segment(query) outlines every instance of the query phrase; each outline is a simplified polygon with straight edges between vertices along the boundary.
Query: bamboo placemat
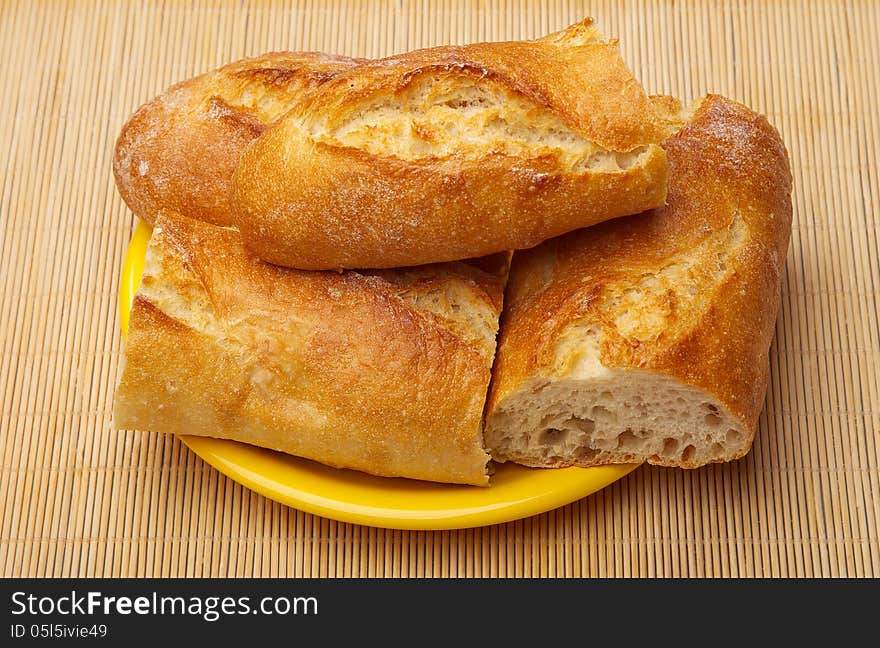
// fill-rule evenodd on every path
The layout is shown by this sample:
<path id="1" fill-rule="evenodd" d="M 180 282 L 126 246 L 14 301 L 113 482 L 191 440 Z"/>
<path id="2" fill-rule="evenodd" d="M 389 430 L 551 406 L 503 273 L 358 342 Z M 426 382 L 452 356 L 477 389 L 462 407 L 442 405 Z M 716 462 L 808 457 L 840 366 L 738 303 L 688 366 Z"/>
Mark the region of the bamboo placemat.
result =
<path id="1" fill-rule="evenodd" d="M 229 2 L 162 2 L 0 3 L 0 260 L 2 363 L 0 438 L 0 566 L 5 576 L 263 575 L 342 576 L 631 576 L 875 576 L 880 574 L 880 376 L 878 219 L 880 134 L 880 2 L 599 1 L 595 2 Z M 605 34 L 620 37 L 623 53 L 649 91 L 690 99 L 714 90 L 765 112 L 789 145 L 794 171 L 794 227 L 771 362 L 772 382 L 754 449 L 745 461 L 688 472 L 644 467 L 601 493 L 551 513 L 514 523 L 457 532 L 384 531 L 329 521 L 278 505 L 228 480 L 169 436 L 111 431 L 110 408 L 121 353 L 116 305 L 120 267 L 134 221 L 115 191 L 109 166 L 115 135 L 132 110 L 172 83 L 239 57 L 274 49 L 315 49 L 370 57 L 438 43 L 533 37 L 565 26 L 589 14 L 598 18 Z"/>

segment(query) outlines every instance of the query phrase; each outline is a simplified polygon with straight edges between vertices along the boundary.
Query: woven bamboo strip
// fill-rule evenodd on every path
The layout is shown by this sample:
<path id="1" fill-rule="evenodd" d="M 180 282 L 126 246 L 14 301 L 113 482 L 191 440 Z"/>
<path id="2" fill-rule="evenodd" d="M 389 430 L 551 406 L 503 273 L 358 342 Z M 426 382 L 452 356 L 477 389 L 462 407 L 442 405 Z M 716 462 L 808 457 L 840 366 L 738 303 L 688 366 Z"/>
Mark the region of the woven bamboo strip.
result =
<path id="1" fill-rule="evenodd" d="M 518 2 L 507 0 L 268 1 L 170 0 L 139 2 L 0 2 L 0 264 L 0 575 L 42 576 L 864 576 L 880 576 L 880 120 L 875 116 L 880 100 L 880 3 L 867 1 L 623 0 Z M 590 498 L 534 518 L 480 529 L 445 532 L 387 531 L 328 521 L 271 502 L 218 474 L 172 437 L 112 431 L 109 412 L 121 354 L 116 308 L 121 262 L 134 222 L 114 190 L 109 164 L 115 135 L 133 109 L 172 83 L 239 57 L 274 49 L 317 49 L 357 56 L 377 56 L 434 44 L 535 37 L 587 16 L 597 17 L 604 32 L 620 39 L 622 52 L 648 90 L 692 100 L 709 91 L 725 94 L 765 113 L 784 135 L 793 163 L 795 220 L 771 362 L 771 383 L 754 450 L 744 461 L 687 472 L 645 467 Z"/>

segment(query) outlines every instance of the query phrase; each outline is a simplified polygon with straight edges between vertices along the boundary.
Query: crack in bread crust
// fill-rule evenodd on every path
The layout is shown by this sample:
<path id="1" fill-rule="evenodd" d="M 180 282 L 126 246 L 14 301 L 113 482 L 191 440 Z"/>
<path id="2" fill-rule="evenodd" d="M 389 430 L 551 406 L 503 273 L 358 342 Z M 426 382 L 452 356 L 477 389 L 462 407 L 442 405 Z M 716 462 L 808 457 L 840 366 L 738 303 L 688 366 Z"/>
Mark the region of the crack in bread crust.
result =
<path id="1" fill-rule="evenodd" d="M 310 91 L 359 61 L 316 53 L 274 52 L 255 58 L 238 61 L 176 85 L 141 107 L 124 126 L 116 143 L 113 166 L 117 186 L 125 202 L 138 217 L 152 224 L 159 210 L 168 209 L 217 225 L 230 225 L 233 221 L 228 195 L 234 169 L 245 146 L 263 133 L 268 126 L 305 98 Z"/>
<path id="2" fill-rule="evenodd" d="M 747 227 L 739 214 L 735 213 L 728 226 L 707 234 L 704 239 L 688 249 L 661 261 L 655 259 L 645 268 L 631 267 L 615 276 L 610 276 L 597 287 L 587 282 L 585 291 L 576 292 L 568 300 L 581 305 L 584 315 L 558 330 L 550 364 L 552 374 L 562 376 L 588 375 L 602 365 L 601 354 L 606 337 L 614 341 L 609 343 L 637 348 L 647 344 L 657 345 L 662 335 L 662 345 L 673 345 L 676 340 L 688 338 L 704 319 L 718 292 L 729 280 L 735 269 L 734 260 L 748 241 Z"/>

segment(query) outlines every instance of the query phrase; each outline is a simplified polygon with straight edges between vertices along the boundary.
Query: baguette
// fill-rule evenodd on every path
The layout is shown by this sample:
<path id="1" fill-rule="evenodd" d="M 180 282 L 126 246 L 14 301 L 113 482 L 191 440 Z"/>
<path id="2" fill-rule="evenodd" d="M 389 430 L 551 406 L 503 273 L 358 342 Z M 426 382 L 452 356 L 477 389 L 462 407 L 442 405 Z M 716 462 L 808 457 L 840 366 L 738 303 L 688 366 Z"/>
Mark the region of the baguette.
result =
<path id="1" fill-rule="evenodd" d="M 485 442 L 494 459 L 545 467 L 641 462 L 689 468 L 743 457 L 752 444 L 768 383 L 768 357 L 779 300 L 780 282 L 791 230 L 791 176 L 787 152 L 777 132 L 763 117 L 730 100 L 710 94 L 696 108 L 684 127 L 665 143 L 670 169 L 668 206 L 564 236 L 514 256 L 484 430 Z"/>
<path id="2" fill-rule="evenodd" d="M 666 162 L 661 143 L 666 133 L 651 102 L 622 61 L 616 43 L 604 42 L 590 19 L 537 41 L 483 43 L 420 50 L 353 66 L 311 90 L 284 117 L 248 146 L 235 173 L 232 198 L 236 221 L 247 247 L 260 257 L 277 264 L 312 270 L 345 268 L 405 266 L 480 256 L 535 245 L 548 238 L 590 224 L 663 205 L 666 193 Z"/>
<path id="3" fill-rule="evenodd" d="M 315 53 L 278 52 L 239 61 L 176 85 L 139 109 L 124 126 L 116 143 L 113 166 L 117 187 L 124 201 L 138 217 L 150 224 L 161 209 L 170 209 L 213 224 L 229 225 L 233 222 L 229 201 L 229 189 L 234 169 L 245 146 L 291 108 L 307 90 L 327 81 L 343 70 L 357 64 L 358 60 Z"/>
<path id="4" fill-rule="evenodd" d="M 506 263 L 484 259 L 479 264 L 456 263 L 375 273 L 302 272 L 269 265 L 244 252 L 237 232 L 165 212 L 159 216 L 148 247 L 144 275 L 133 304 L 121 376 L 114 403 L 114 425 L 119 428 L 231 439 L 371 474 L 486 486 L 489 457 L 481 444 L 482 411 L 489 383 Z"/>

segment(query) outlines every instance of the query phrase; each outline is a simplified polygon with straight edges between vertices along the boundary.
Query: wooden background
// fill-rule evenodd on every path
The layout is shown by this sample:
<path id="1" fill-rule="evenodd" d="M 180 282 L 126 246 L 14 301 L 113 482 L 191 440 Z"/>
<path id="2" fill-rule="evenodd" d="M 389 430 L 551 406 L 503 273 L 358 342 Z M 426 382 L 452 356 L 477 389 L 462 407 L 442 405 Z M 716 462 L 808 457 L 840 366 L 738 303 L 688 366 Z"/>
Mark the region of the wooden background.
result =
<path id="1" fill-rule="evenodd" d="M 877 576 L 880 572 L 880 375 L 878 219 L 880 128 L 880 5 L 876 2 L 690 2 L 685 0 L 568 2 L 233 2 L 168 0 L 164 2 L 0 2 L 0 346 L 0 427 L 0 572 L 6 576 L 287 575 L 322 576 L 657 576 Z M 317 49 L 370 57 L 438 43 L 533 37 L 595 15 L 606 34 L 620 38 L 623 53 L 649 91 L 675 94 L 687 100 L 715 90 L 765 112 L 782 133 L 793 159 L 795 221 L 771 363 L 772 381 L 755 448 L 745 461 L 688 472 L 645 467 L 593 497 L 528 520 L 458 533 L 385 531 L 327 521 L 271 502 L 221 476 L 172 438 L 110 429 L 110 406 L 121 354 L 116 304 L 121 261 L 134 221 L 115 192 L 109 164 L 115 136 L 129 113 L 168 85 L 233 59 L 273 49 Z"/>

